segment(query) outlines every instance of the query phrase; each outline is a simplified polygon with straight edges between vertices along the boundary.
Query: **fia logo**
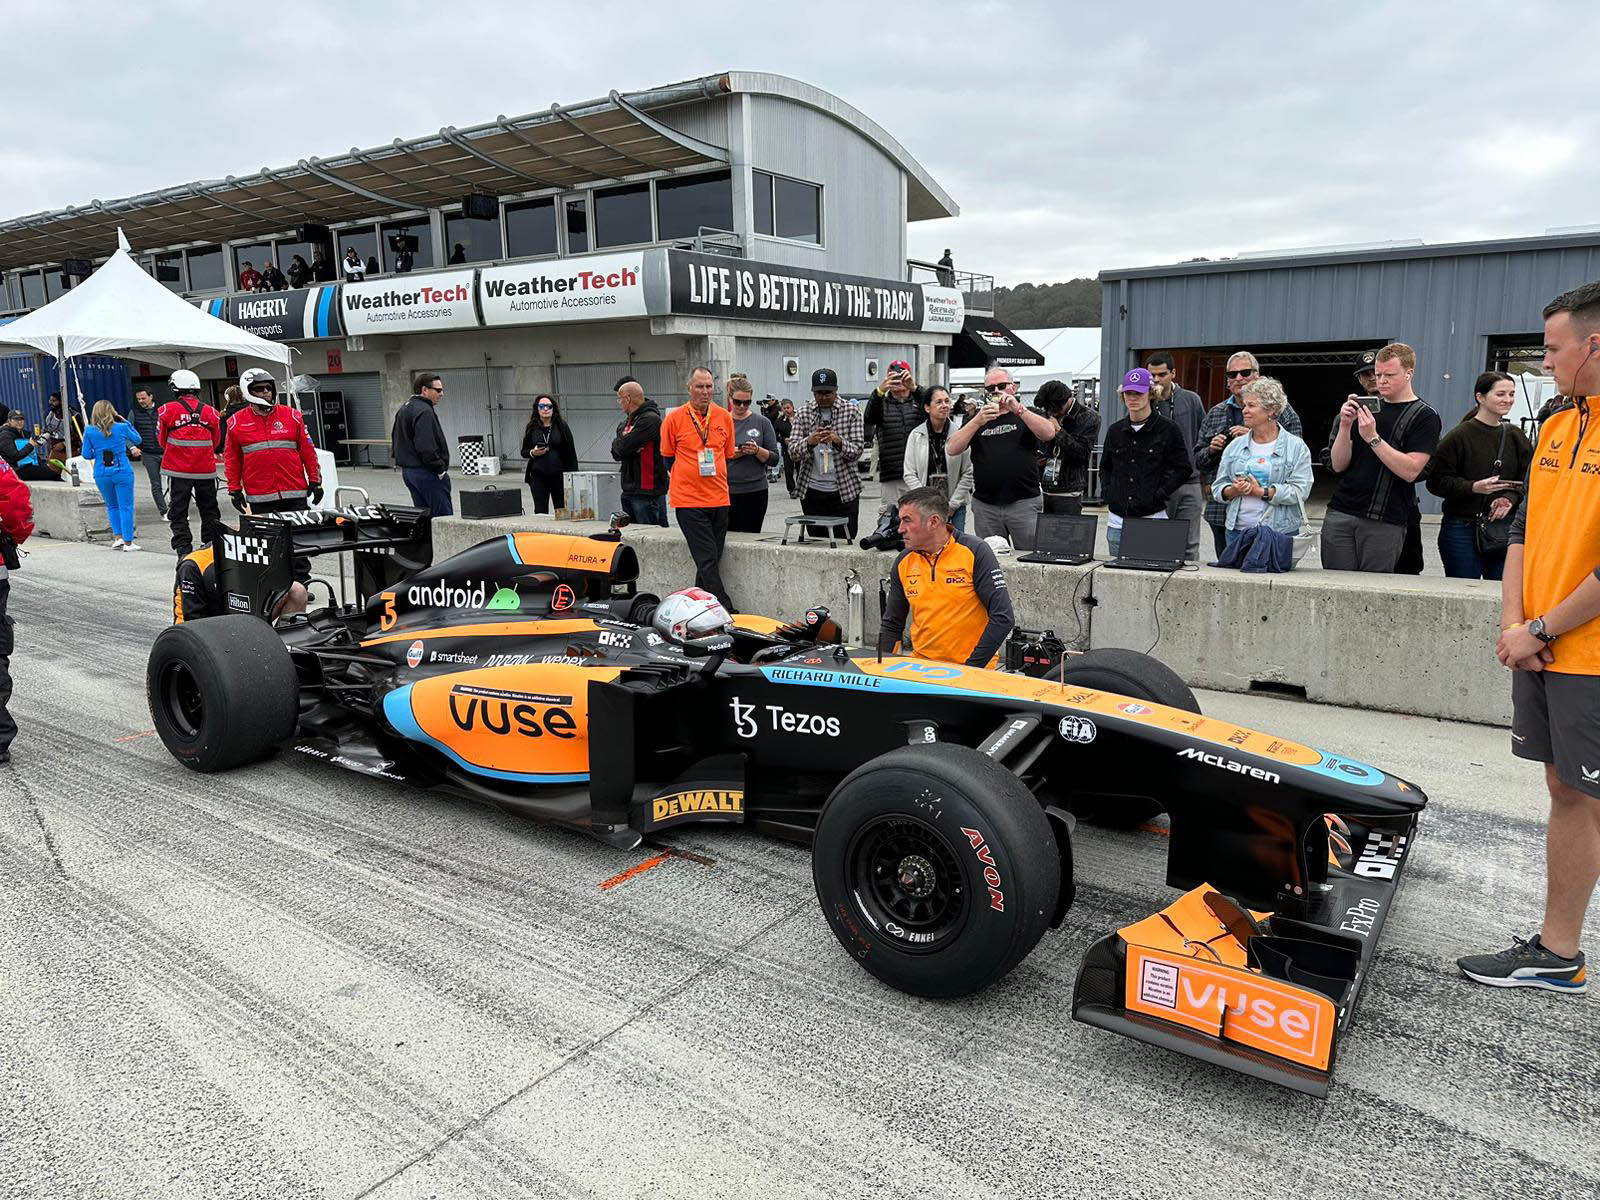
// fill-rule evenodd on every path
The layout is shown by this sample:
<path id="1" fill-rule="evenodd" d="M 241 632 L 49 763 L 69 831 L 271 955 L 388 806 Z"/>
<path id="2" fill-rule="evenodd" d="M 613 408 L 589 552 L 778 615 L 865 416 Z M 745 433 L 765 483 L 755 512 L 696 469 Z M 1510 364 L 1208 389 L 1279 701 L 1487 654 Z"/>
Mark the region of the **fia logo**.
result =
<path id="1" fill-rule="evenodd" d="M 758 727 L 754 718 L 755 706 L 733 697 L 730 701 L 730 706 L 733 715 L 735 730 L 740 737 L 748 739 L 756 738 Z"/>

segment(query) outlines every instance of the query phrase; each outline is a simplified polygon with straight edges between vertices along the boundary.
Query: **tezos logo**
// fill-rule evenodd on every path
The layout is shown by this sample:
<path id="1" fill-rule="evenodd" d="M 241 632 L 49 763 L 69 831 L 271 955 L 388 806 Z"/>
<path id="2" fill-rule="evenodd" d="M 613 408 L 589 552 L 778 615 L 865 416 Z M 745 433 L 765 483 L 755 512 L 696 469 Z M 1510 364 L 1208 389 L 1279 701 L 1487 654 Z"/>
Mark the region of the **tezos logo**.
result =
<path id="1" fill-rule="evenodd" d="M 487 597 L 487 586 L 483 583 L 455 586 L 441 580 L 433 584 L 409 587 L 406 600 L 411 604 L 437 608 L 478 609 L 484 607 Z"/>
<path id="2" fill-rule="evenodd" d="M 414 668 L 418 666 L 422 660 L 424 653 L 424 644 L 420 639 L 414 641 L 408 648 L 406 655 L 406 662 L 409 667 Z"/>
<path id="3" fill-rule="evenodd" d="M 1062 717 L 1058 726 L 1059 734 L 1063 740 L 1080 744 L 1087 744 L 1093 742 L 1097 736 L 1097 728 L 1093 721 L 1085 717 L 1073 716 Z"/>
<path id="4" fill-rule="evenodd" d="M 833 737 L 838 737 L 842 731 L 838 718 L 790 711 L 778 705 L 764 705 L 765 711 L 769 714 L 771 731 L 776 732 Z M 751 739 L 756 737 L 760 729 L 756 714 L 756 706 L 732 697 L 730 703 L 736 733 L 742 738 Z"/>

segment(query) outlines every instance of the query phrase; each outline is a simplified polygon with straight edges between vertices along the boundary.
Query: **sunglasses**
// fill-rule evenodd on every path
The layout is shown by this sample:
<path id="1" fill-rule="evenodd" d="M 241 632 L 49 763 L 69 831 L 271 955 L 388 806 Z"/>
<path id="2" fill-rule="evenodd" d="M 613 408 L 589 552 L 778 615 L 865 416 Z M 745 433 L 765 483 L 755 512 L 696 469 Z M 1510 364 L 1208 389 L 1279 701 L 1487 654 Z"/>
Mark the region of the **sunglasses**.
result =
<path id="1" fill-rule="evenodd" d="M 731 405 L 740 407 L 749 406 L 752 402 L 752 398 L 748 397 L 740 399 L 736 397 L 731 400 Z"/>
<path id="2" fill-rule="evenodd" d="M 537 405 L 538 410 L 553 410 L 553 405 L 547 402 L 542 402 Z"/>
<path id="3" fill-rule="evenodd" d="M 1011 385 L 1008 383 L 1001 384 L 985 385 L 984 391 L 989 394 L 996 394 L 1006 391 Z"/>
<path id="4" fill-rule="evenodd" d="M 1227 376 L 1231 378 L 1238 378 L 1247 377 L 1256 374 L 1256 368 L 1250 368 L 1241 370 L 1231 370 L 1227 371 Z"/>

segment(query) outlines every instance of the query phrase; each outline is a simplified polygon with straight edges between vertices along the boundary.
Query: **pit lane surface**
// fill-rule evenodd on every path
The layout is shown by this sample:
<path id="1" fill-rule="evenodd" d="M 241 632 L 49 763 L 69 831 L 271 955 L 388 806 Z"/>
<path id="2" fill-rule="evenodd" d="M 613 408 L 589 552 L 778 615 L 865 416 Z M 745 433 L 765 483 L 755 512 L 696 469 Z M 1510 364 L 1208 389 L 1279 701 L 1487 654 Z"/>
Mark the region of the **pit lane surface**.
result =
<path id="1" fill-rule="evenodd" d="M 1091 940 L 1166 903 L 1161 837 L 1084 829 L 1077 841 L 1079 900 L 1066 921 L 1001 985 L 960 1003 L 922 1002 L 882 987 L 850 963 L 818 915 L 805 851 L 737 831 L 680 830 L 664 842 L 683 852 L 650 865 L 659 848 L 623 853 L 474 806 L 289 757 L 214 778 L 181 769 L 150 732 L 142 679 L 147 645 L 169 619 L 170 557 L 38 540 L 11 593 L 17 632 L 14 765 L 0 768 L 0 1196 L 120 1197 L 719 1196 L 1576 1196 L 1600 1193 L 1598 1000 L 1488 990 L 1458 979 L 1452 958 L 1534 929 L 1542 893 L 1543 800 L 1537 770 L 1511 759 L 1505 731 L 1224 694 L 1201 696 L 1208 711 L 1380 764 L 1424 785 L 1433 802 L 1327 1102 L 1320 1102 L 1070 1022 L 1071 982 Z"/>

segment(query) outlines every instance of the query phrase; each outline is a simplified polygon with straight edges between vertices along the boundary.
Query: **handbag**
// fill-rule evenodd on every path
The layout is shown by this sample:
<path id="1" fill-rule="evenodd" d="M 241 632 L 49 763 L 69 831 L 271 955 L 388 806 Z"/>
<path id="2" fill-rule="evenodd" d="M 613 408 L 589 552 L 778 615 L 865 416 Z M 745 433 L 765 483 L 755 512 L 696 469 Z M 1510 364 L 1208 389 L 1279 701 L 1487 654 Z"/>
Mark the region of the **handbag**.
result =
<path id="1" fill-rule="evenodd" d="M 1514 503 L 1505 516 L 1498 519 L 1490 519 L 1486 513 L 1479 516 L 1474 527 L 1474 544 L 1479 555 L 1485 557 L 1496 557 L 1506 552 L 1509 546 L 1511 529 L 1517 513 L 1519 501 Z M 1506 423 L 1502 421 L 1497 456 L 1491 473 L 1498 478 L 1501 469 L 1506 433 Z"/>

